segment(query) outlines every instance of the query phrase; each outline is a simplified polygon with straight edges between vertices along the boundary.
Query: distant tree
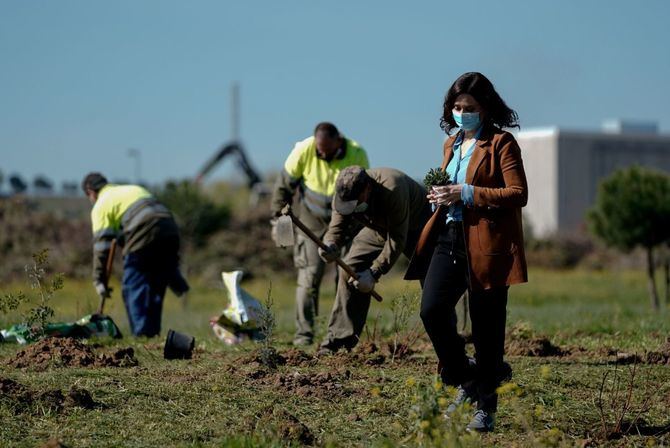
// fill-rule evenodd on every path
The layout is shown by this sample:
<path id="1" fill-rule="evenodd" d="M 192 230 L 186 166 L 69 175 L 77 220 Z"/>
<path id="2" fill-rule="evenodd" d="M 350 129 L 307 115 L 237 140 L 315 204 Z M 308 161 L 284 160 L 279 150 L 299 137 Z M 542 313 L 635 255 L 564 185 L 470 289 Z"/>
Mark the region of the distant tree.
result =
<path id="1" fill-rule="evenodd" d="M 53 182 L 44 176 L 39 175 L 34 178 L 33 182 L 33 186 L 34 190 L 38 193 L 45 194 L 51 194 L 53 191 Z"/>
<path id="2" fill-rule="evenodd" d="M 590 231 L 610 246 L 628 253 L 638 245 L 646 249 L 648 288 L 652 306 L 655 310 L 659 310 L 659 299 L 654 277 L 655 270 L 654 248 L 670 240 L 670 176 L 664 173 L 635 166 L 627 169 L 617 171 L 600 183 L 595 205 L 589 211 L 587 217 Z"/>
<path id="3" fill-rule="evenodd" d="M 172 211 L 180 227 L 180 232 L 185 239 L 197 247 L 203 245 L 209 235 L 227 226 L 230 216 L 230 208 L 225 205 L 218 204 L 202 192 L 199 186 L 188 180 L 167 182 L 163 188 L 156 192 L 157 198 Z"/>
<path id="4" fill-rule="evenodd" d="M 28 186 L 26 182 L 17 174 L 14 174 L 9 177 L 10 186 L 12 190 L 13 194 L 17 195 L 23 193 L 27 190 Z"/>

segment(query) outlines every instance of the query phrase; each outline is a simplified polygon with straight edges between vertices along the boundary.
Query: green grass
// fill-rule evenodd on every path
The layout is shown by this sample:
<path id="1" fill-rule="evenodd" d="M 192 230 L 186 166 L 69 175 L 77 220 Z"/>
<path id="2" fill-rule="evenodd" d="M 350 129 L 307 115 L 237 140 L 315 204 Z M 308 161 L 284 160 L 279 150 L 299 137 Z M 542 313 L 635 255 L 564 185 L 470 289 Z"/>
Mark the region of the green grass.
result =
<path id="1" fill-rule="evenodd" d="M 434 380 L 434 356 L 424 339 L 420 346 L 426 348 L 409 362 L 371 366 L 355 363 L 321 361 L 312 366 L 280 367 L 280 374 L 329 372 L 339 376 L 350 370 L 350 378 L 343 383 L 350 395 L 321 398 L 290 393 L 272 384 L 260 384 L 245 376 L 254 369 L 239 360 L 255 346 L 227 347 L 215 339 L 208 326 L 209 317 L 218 314 L 227 302 L 222 288 L 217 285 L 199 285 L 193 290 L 185 307 L 175 296 L 167 295 L 162 326 L 195 335 L 199 351 L 192 361 L 163 361 L 161 354 L 162 340 L 151 341 L 126 338 L 112 345 L 135 347 L 140 366 L 135 368 L 52 368 L 45 371 L 15 370 L 5 363 L 19 348 L 0 344 L 0 378 L 10 378 L 37 391 L 55 389 L 66 391 L 73 385 L 87 389 L 102 406 L 92 410 L 71 408 L 58 412 L 37 408 L 17 413 L 11 402 L 0 398 L 0 441 L 2 446 L 35 446 L 54 436 L 70 446 L 285 446 L 289 443 L 269 419 L 259 417 L 268 409 L 284 409 L 305 424 L 322 444 L 337 446 L 415 446 L 419 420 L 411 414 L 417 390 L 427 390 Z M 562 345 L 596 349 L 603 346 L 641 352 L 657 348 L 670 332 L 669 311 L 656 314 L 649 309 L 644 276 L 636 272 L 533 271 L 530 284 L 510 288 L 508 327 L 522 324 Z M 472 444 L 504 446 L 562 443 L 577 446 L 596 434 L 600 418 L 595 403 L 604 373 L 615 368 L 602 358 L 583 356 L 564 358 L 511 357 L 515 382 L 521 386 L 521 396 L 502 396 L 496 431 L 481 438 L 461 439 Z M 278 276 L 272 279 L 256 278 L 243 285 L 246 290 L 262 300 L 271 288 L 277 320 L 278 349 L 288 349 L 293 330 L 293 286 L 291 278 Z M 639 365 L 634 398 L 650 393 L 656 397 L 644 419 L 649 428 L 670 424 L 670 375 L 668 366 Z M 98 300 L 89 282 L 66 281 L 65 289 L 59 292 L 53 303 L 58 320 L 72 320 L 95 309 Z M 383 304 L 373 303 L 368 322 L 388 339 L 392 316 L 389 306 L 392 298 L 402 293 L 418 293 L 418 284 L 404 282 L 396 275 L 384 278 L 378 290 L 386 298 Z M 619 446 L 670 445 L 668 435 L 656 437 L 641 435 L 607 442 L 594 438 L 593 443 Z M 335 289 L 330 276 L 323 287 L 319 330 L 322 336 Z M 127 335 L 127 319 L 118 292 L 106 309 Z M 19 319 L 17 315 L 0 316 L 0 328 Z M 17 290 L 21 284 L 0 287 L 0 293 Z M 407 386 L 410 378 L 417 381 L 417 386 Z M 629 367 L 618 367 L 623 375 Z"/>

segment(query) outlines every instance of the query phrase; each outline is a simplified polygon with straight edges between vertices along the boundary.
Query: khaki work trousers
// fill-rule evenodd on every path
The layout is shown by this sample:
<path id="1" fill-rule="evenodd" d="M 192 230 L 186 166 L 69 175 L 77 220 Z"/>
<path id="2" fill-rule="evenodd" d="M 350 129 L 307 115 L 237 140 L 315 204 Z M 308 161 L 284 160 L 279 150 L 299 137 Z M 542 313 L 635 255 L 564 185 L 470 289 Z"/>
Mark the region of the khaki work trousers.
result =
<path id="1" fill-rule="evenodd" d="M 351 349 L 357 344 L 365 324 L 370 304 L 370 293 L 362 293 L 347 283 L 349 276 L 342 269 L 338 267 L 338 282 L 336 295 L 329 321 L 326 339 L 322 342 L 321 346 L 335 351 L 341 348 Z M 362 272 L 369 268 L 382 251 L 386 243 L 386 239 L 376 231 L 366 227 L 361 230 L 354 238 L 351 247 L 344 260 L 356 272 Z M 418 236 L 418 231 L 409 236 L 403 253 L 409 258 L 413 253 Z"/>
<path id="2" fill-rule="evenodd" d="M 314 336 L 314 330 L 315 318 L 318 314 L 319 291 L 324 272 L 325 264 L 318 254 L 318 246 L 299 230 L 295 235 L 294 256 L 294 265 L 298 271 L 296 294 L 296 313 L 295 317 L 296 331 L 294 342 L 298 344 L 311 344 Z M 321 238 L 327 229 L 324 228 L 319 232 L 314 232 Z"/>

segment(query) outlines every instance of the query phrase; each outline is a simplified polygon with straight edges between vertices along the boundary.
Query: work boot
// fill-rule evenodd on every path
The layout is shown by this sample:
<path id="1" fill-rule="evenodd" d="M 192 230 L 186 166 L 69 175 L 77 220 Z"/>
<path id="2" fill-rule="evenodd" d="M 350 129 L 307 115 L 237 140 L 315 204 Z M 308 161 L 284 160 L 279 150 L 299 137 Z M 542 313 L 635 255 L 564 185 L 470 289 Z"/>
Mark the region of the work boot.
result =
<path id="1" fill-rule="evenodd" d="M 297 346 L 307 346 L 312 345 L 313 341 L 311 338 L 304 336 L 298 336 L 293 339 L 292 344 L 292 345 Z"/>
<path id="2" fill-rule="evenodd" d="M 444 416 L 445 418 L 449 418 L 451 414 L 455 412 L 459 407 L 465 405 L 466 403 L 471 404 L 476 403 L 477 399 L 476 389 L 473 386 L 472 382 L 468 382 L 468 383 L 458 386 L 456 395 L 453 401 L 447 406 Z"/>
<path id="3" fill-rule="evenodd" d="M 478 409 L 475 413 L 472 419 L 468 425 L 467 424 L 466 430 L 470 431 L 485 432 L 489 432 L 493 431 L 494 427 L 494 412 L 488 412 L 482 409 Z"/>
<path id="4" fill-rule="evenodd" d="M 337 350 L 332 348 L 328 346 L 321 346 L 317 351 L 315 354 L 316 357 L 326 357 L 334 355 L 337 351 Z"/>
<path id="5" fill-rule="evenodd" d="M 500 384 L 501 383 L 510 382 L 512 378 L 513 374 L 512 368 L 510 364 L 508 362 L 504 361 L 503 362 L 499 372 L 498 373 L 498 378 L 497 378 Z"/>

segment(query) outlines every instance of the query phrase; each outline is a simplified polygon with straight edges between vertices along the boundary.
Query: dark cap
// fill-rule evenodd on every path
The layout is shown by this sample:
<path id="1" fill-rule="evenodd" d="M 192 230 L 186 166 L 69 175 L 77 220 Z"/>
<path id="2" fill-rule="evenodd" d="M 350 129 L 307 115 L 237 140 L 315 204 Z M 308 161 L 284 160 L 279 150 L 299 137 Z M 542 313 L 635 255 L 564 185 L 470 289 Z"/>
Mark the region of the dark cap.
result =
<path id="1" fill-rule="evenodd" d="M 357 205 L 359 196 L 366 187 L 369 177 L 366 172 L 362 167 L 353 165 L 345 168 L 341 170 L 336 181 L 336 189 L 333 201 L 333 208 L 339 213 L 345 215 L 352 214 Z"/>

